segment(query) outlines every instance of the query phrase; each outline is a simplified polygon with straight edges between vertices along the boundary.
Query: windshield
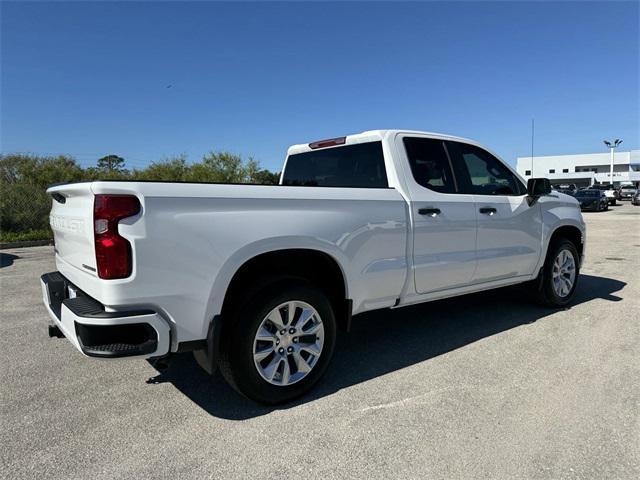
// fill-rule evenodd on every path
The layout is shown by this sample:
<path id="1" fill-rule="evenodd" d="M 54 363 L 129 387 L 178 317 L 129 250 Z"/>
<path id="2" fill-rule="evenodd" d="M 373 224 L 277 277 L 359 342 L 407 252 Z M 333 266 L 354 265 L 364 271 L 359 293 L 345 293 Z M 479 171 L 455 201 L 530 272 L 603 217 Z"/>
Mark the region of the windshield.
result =
<path id="1" fill-rule="evenodd" d="M 576 193 L 576 197 L 599 197 L 601 193 L 597 190 L 581 190 L 583 191 L 579 191 Z"/>
<path id="2" fill-rule="evenodd" d="M 629 191 L 635 191 L 636 189 L 635 187 L 631 186 L 624 186 L 620 189 L 622 190 Z"/>

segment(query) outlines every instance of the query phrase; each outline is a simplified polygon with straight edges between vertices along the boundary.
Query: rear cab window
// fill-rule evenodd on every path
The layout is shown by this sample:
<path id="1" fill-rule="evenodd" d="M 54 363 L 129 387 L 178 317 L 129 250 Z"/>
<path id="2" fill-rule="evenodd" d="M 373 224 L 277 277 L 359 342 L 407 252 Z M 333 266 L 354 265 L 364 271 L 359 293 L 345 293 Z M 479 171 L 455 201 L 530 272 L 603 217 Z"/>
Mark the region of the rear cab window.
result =
<path id="1" fill-rule="evenodd" d="M 350 187 L 365 188 L 388 188 L 388 182 L 385 168 L 382 142 L 376 141 L 315 150 L 291 155 L 287 159 L 282 179 L 282 185 L 289 186 Z"/>

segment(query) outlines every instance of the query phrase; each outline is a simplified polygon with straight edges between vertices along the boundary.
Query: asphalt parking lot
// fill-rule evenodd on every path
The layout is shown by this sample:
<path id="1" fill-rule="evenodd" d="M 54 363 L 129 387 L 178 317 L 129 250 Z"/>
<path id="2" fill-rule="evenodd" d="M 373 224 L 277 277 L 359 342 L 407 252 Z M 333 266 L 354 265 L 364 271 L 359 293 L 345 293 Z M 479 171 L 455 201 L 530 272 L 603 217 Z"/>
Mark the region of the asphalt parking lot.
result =
<path id="1" fill-rule="evenodd" d="M 588 224 L 587 258 L 572 307 L 554 312 L 527 303 L 519 289 L 506 289 L 392 311 L 377 312 L 355 320 L 353 331 L 339 340 L 335 359 L 326 377 L 311 395 L 281 409 L 262 407 L 236 395 L 217 374 L 211 378 L 198 368 L 189 353 L 178 356 L 167 371 L 160 374 L 146 361 L 102 361 L 83 357 L 66 340 L 48 339 L 38 276 L 55 269 L 51 246 L 2 251 L 1 285 L 1 478 L 51 478 L 319 478 L 324 479 L 373 478 L 549 478 L 640 479 L 640 208 L 625 202 L 607 212 L 585 214 Z"/>

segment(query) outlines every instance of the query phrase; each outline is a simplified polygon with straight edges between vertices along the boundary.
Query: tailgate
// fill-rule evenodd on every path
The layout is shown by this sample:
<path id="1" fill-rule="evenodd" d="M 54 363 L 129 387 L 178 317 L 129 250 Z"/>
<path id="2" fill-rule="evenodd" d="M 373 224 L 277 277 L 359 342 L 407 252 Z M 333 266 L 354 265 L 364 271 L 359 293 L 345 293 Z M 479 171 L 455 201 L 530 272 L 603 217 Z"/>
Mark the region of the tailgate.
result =
<path id="1" fill-rule="evenodd" d="M 93 208 L 94 196 L 91 189 L 91 183 L 78 183 L 76 184 L 62 185 L 49 188 L 47 191 L 53 198 L 50 216 L 50 224 L 54 235 L 56 255 L 59 259 L 85 272 L 96 275 L 96 262 L 94 246 L 93 219 Z"/>

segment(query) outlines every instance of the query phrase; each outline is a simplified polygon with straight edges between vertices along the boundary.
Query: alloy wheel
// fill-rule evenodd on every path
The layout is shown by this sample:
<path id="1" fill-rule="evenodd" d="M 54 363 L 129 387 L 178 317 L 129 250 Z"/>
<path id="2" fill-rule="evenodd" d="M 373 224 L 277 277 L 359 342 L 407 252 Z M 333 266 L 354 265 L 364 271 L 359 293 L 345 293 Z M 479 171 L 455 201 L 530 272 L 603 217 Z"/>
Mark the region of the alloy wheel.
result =
<path id="1" fill-rule="evenodd" d="M 273 385 L 282 386 L 287 386 L 298 382 L 304 378 L 312 371 L 321 355 L 324 342 L 324 327 L 320 316 L 314 307 L 305 302 L 293 300 L 281 304 L 274 308 L 263 320 L 257 330 L 253 344 L 253 355 L 255 367 L 262 378 Z"/>
<path id="2" fill-rule="evenodd" d="M 552 280 L 554 292 L 560 297 L 564 298 L 570 294 L 576 279 L 576 263 L 572 252 L 567 249 L 564 249 L 559 252 L 554 261 L 552 271 Z"/>

